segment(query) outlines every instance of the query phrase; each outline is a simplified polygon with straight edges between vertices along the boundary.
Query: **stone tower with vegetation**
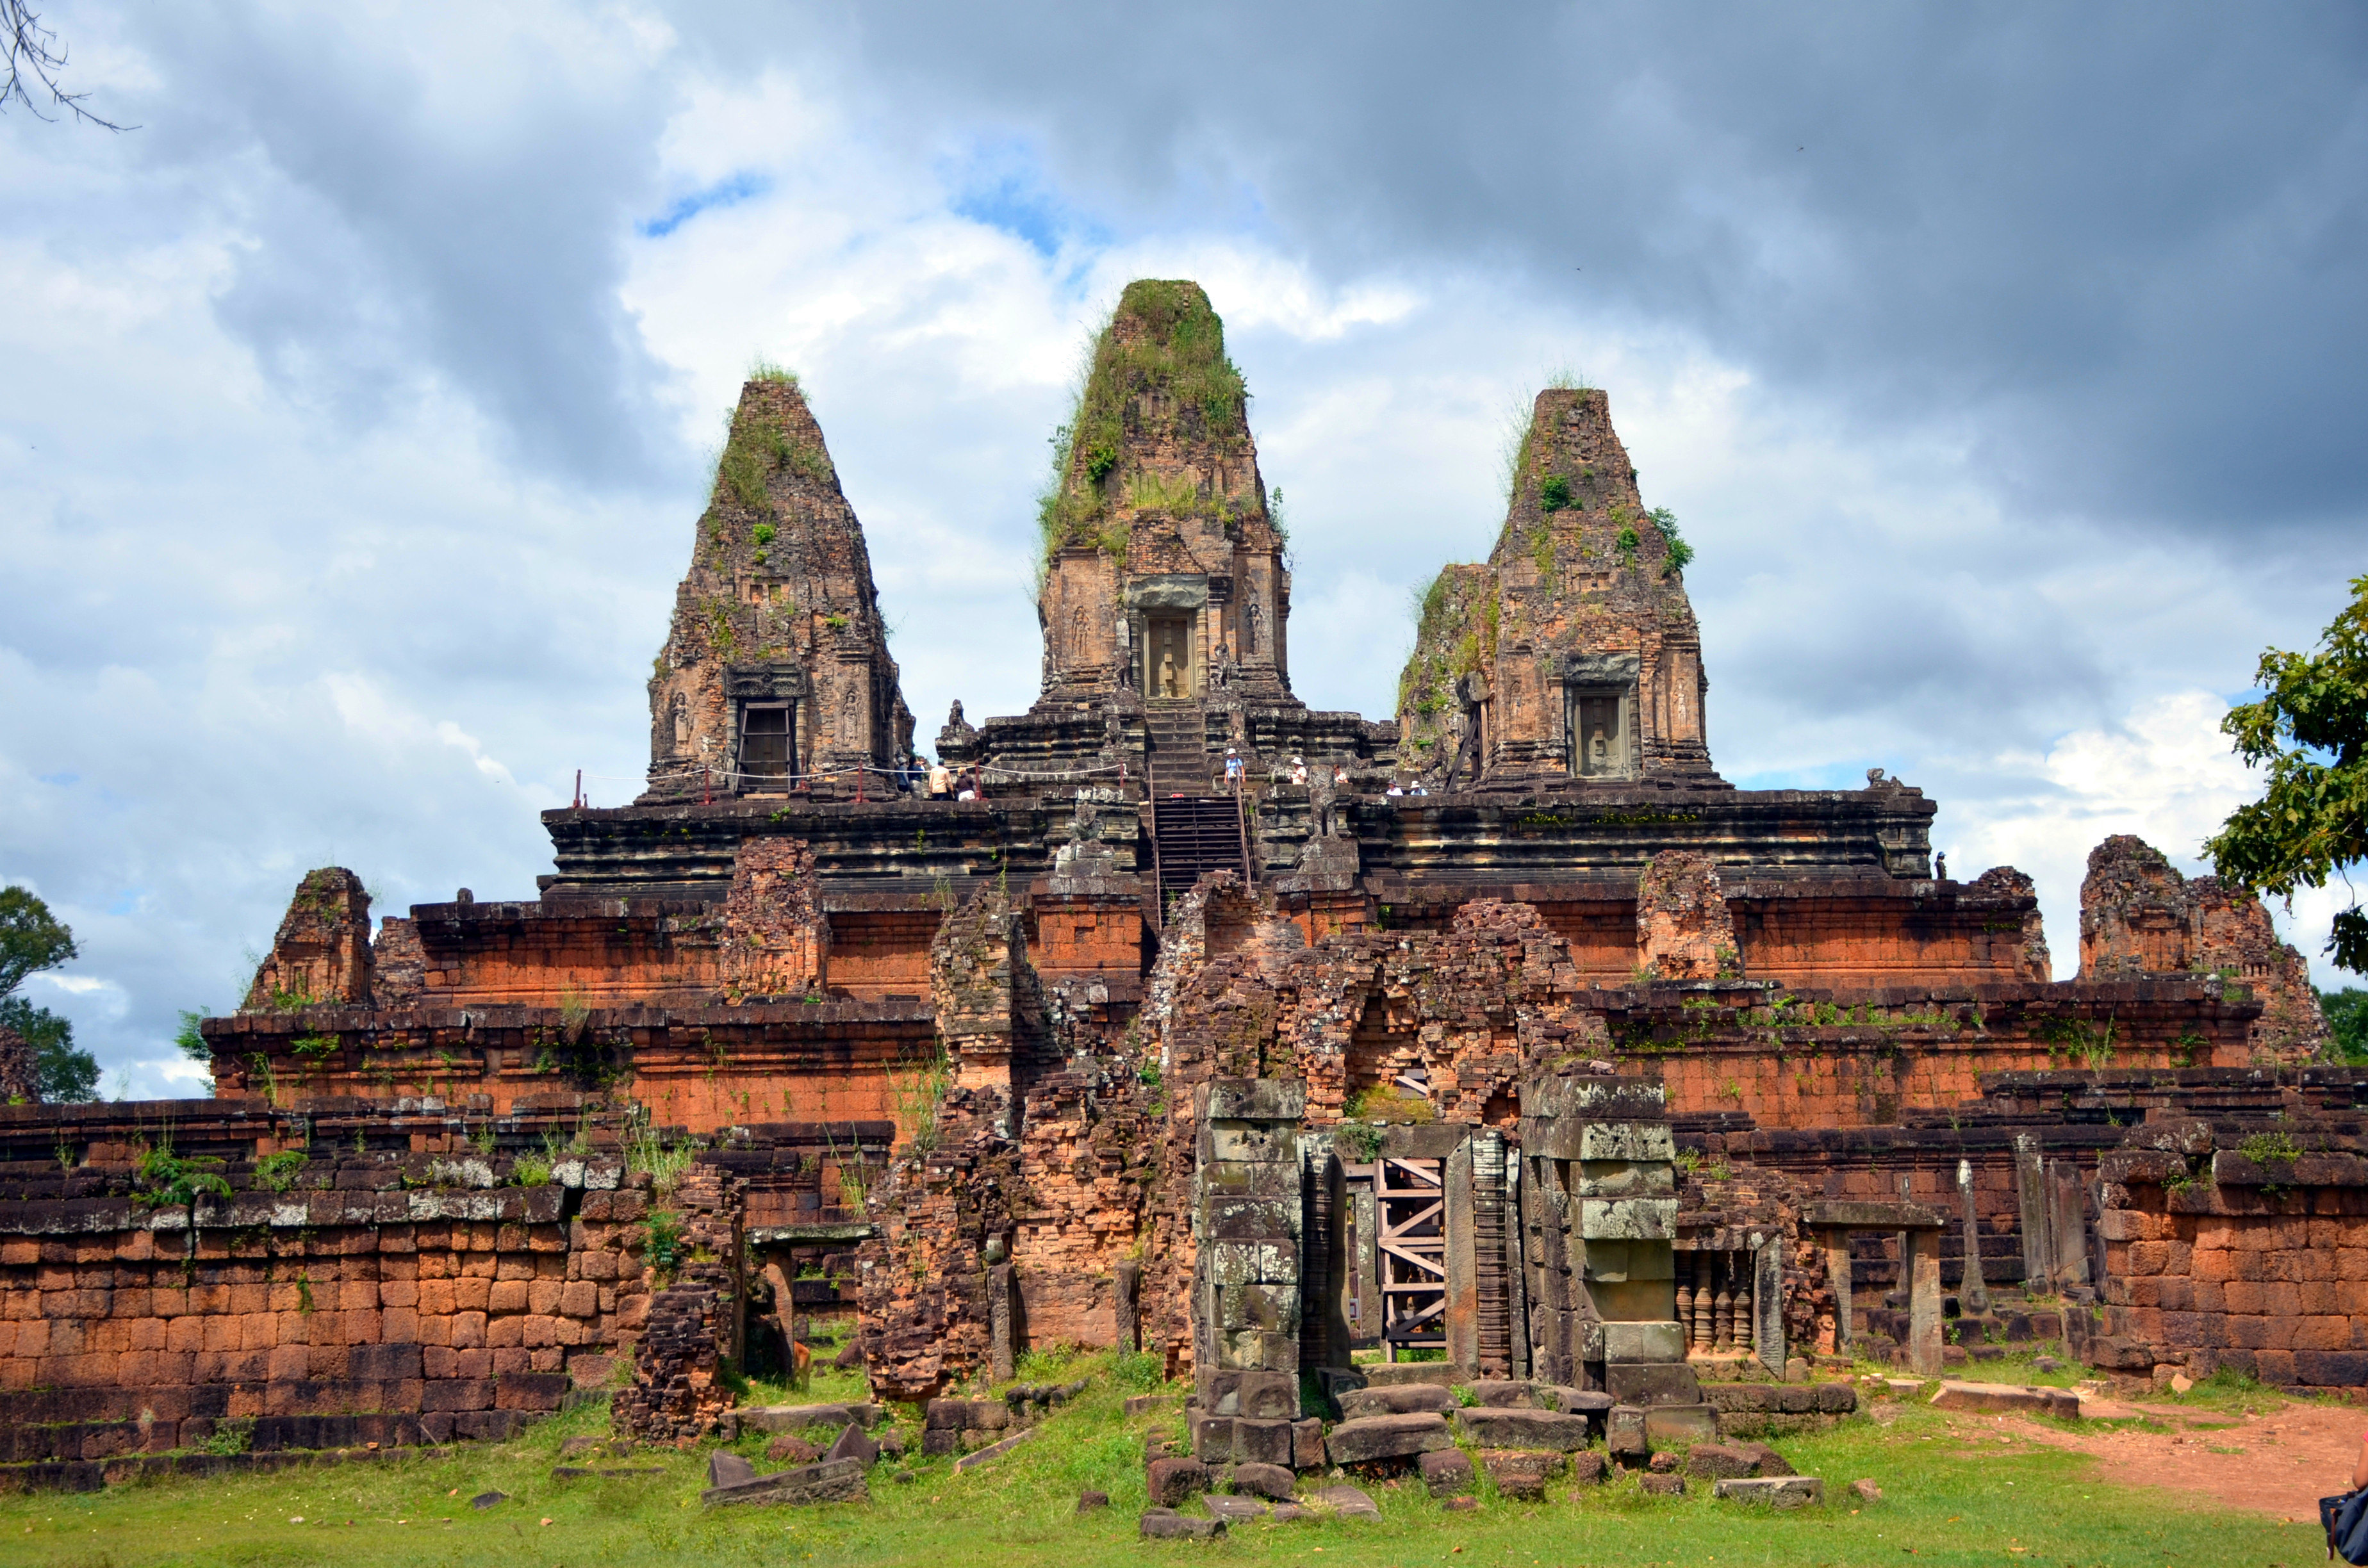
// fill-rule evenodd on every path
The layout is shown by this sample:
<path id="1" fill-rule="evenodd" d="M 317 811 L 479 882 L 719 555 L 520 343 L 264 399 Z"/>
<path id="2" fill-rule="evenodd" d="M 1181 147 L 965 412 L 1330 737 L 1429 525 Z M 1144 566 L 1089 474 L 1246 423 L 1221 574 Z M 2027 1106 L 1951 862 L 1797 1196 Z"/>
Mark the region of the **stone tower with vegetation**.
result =
<path id="1" fill-rule="evenodd" d="M 1153 699 L 1190 699 L 1219 689 L 1252 699 L 1289 698 L 1284 628 L 1290 598 L 1283 535 L 1258 470 L 1242 377 L 1226 355 L 1222 324 L 1204 291 L 1193 281 L 1142 279 L 1130 284 L 1090 352 L 1071 420 L 1055 435 L 1056 469 L 1040 506 L 1044 552 L 1039 609 L 1044 631 L 1043 698 L 1055 703 L 1094 699 L 1123 687 Z"/>
<path id="2" fill-rule="evenodd" d="M 1668 511 L 1645 507 L 1635 472 L 1611 424 L 1605 392 L 1561 386 L 1542 391 L 1510 461 L 1507 521 L 1486 563 L 1447 565 L 1421 597 L 1416 646 L 1402 674 L 1398 699 L 1402 767 L 1409 775 L 1469 787 L 1475 775 L 1494 785 L 1530 787 L 1565 778 L 1586 783 L 1661 782 L 1717 785 L 1707 748 L 1703 702 L 1707 686 L 1697 626 L 1681 575 L 1691 555 Z"/>
<path id="3" fill-rule="evenodd" d="M 668 631 L 649 681 L 652 723 L 647 804 L 716 795 L 781 793 L 793 787 L 852 793 L 856 767 L 883 767 L 910 751 L 913 725 L 889 651 L 861 525 L 843 492 L 818 425 L 793 374 L 764 366 L 746 383 L 732 420 Z"/>

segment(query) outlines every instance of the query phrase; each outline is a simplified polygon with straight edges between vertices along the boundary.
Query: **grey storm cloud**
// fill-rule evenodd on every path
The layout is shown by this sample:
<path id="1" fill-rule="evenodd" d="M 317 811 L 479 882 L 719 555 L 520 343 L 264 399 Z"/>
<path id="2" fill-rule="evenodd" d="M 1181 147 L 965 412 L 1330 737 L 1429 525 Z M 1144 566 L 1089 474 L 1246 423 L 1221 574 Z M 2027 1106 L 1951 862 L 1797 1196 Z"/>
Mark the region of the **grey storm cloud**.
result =
<path id="1" fill-rule="evenodd" d="M 893 104 L 878 119 L 932 128 L 983 117 L 1032 135 L 1075 199 L 1142 225 L 1170 223 L 1255 193 L 1258 216 L 1324 267 L 1497 264 L 1543 298 L 1691 326 L 1725 354 L 1869 426 L 1963 423 L 1995 485 L 2033 506 L 2236 545 L 2357 528 L 2368 477 L 2356 428 L 2368 360 L 2368 14 L 2356 6 L 1520 6 L 1453 7 L 1364 1 L 1286 6 L 1223 3 L 1164 8 L 923 4 L 862 11 L 808 6 L 797 36 L 845 52 Z M 742 46 L 749 15 L 702 9 L 684 18 L 719 59 Z"/>
<path id="2" fill-rule="evenodd" d="M 207 182 L 233 163 L 256 165 L 220 187 L 255 238 L 215 308 L 282 384 L 365 427 L 434 375 L 464 392 L 532 466 L 578 481 L 645 484 L 679 476 L 679 457 L 653 437 L 663 375 L 619 299 L 632 221 L 657 198 L 657 136 L 679 98 L 670 80 L 630 57 L 601 62 L 527 34 L 470 26 L 466 47 L 391 51 L 385 32 L 336 8 L 276 12 L 230 6 L 131 12 L 129 23 L 160 70 L 154 88 L 128 97 L 129 112 L 149 122 L 142 155 Z"/>

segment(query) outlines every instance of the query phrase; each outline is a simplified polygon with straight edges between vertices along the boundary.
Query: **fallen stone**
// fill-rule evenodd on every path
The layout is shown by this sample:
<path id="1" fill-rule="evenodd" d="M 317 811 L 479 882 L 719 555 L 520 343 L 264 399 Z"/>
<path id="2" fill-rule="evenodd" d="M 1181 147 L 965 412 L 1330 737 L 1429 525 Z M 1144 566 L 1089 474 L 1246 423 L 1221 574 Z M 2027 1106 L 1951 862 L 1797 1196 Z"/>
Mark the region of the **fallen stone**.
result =
<path id="1" fill-rule="evenodd" d="M 2073 1391 L 2025 1385 L 1991 1384 L 1946 1380 L 1929 1402 L 1936 1407 L 1991 1414 L 2029 1414 L 2077 1419 L 2080 1415 L 2079 1396 Z"/>
<path id="2" fill-rule="evenodd" d="M 905 1442 L 900 1432 L 891 1426 L 880 1433 L 878 1439 L 880 1451 L 882 1455 L 900 1458 L 905 1453 Z"/>
<path id="3" fill-rule="evenodd" d="M 1139 1525 L 1139 1533 L 1143 1539 L 1208 1540 L 1223 1535 L 1225 1529 L 1224 1521 L 1212 1517 L 1198 1517 L 1183 1516 L 1167 1509 L 1155 1508 L 1142 1516 Z"/>
<path id="4" fill-rule="evenodd" d="M 1681 1496 L 1685 1494 L 1686 1484 L 1683 1477 L 1676 1474 L 1644 1473 L 1637 1478 L 1640 1490 L 1646 1495 Z"/>
<path id="5" fill-rule="evenodd" d="M 1328 1486 L 1315 1494 L 1310 1501 L 1322 1506 L 1338 1518 L 1380 1518 L 1381 1512 L 1369 1494 L 1354 1485 L 1342 1483 Z"/>
<path id="6" fill-rule="evenodd" d="M 1751 1473 L 1759 1476 L 1791 1476 L 1797 1472 L 1770 1444 L 1755 1441 L 1740 1441 L 1731 1446 L 1751 1458 L 1754 1464 Z"/>
<path id="7" fill-rule="evenodd" d="M 2169 1381 L 2169 1390 L 2176 1394 L 2183 1394 L 2192 1391 L 2195 1385 L 2193 1380 L 2183 1374 L 2174 1374 Z"/>
<path id="8" fill-rule="evenodd" d="M 898 1470 L 893 1473 L 891 1478 L 894 1483 L 901 1484 L 914 1483 L 916 1480 L 916 1473 L 908 1470 Z"/>
<path id="9" fill-rule="evenodd" d="M 1611 1467 L 1605 1455 L 1589 1451 L 1582 1451 L 1566 1456 L 1574 1480 L 1581 1483 L 1600 1483 L 1605 1479 Z"/>
<path id="10" fill-rule="evenodd" d="M 1562 1471 L 1565 1460 L 1560 1452 L 1525 1449 L 1483 1449 L 1479 1458 L 1500 1495 L 1518 1500 L 1535 1500 L 1543 1497 L 1545 1483 Z"/>
<path id="11" fill-rule="evenodd" d="M 1040 1428 L 1029 1427 L 999 1441 L 969 1453 L 957 1460 L 953 1467 L 956 1472 L 964 1472 L 987 1463 L 1002 1456 L 1033 1437 Z"/>
<path id="12" fill-rule="evenodd" d="M 1342 1391 L 1337 1397 L 1344 1422 L 1388 1415 L 1421 1412 L 1447 1412 L 1458 1408 L 1452 1392 L 1444 1386 L 1430 1384 L 1406 1384 Z"/>
<path id="13" fill-rule="evenodd" d="M 1861 1503 L 1870 1504 L 1882 1502 L 1884 1494 L 1879 1485 L 1869 1477 L 1852 1481 L 1848 1489 L 1851 1495 Z"/>
<path id="14" fill-rule="evenodd" d="M 852 1460 L 837 1460 L 791 1469 L 737 1484 L 712 1487 L 701 1494 L 702 1503 L 712 1506 L 767 1505 L 805 1505 L 869 1499 L 861 1464 Z"/>
<path id="15" fill-rule="evenodd" d="M 1292 1467 L 1295 1470 L 1313 1470 L 1322 1468 L 1325 1462 L 1323 1422 L 1320 1418 L 1308 1417 L 1291 1425 Z"/>
<path id="16" fill-rule="evenodd" d="M 1636 1405 L 1689 1404 L 1698 1403 L 1702 1396 L 1695 1369 L 1684 1362 L 1608 1364 L 1605 1369 L 1607 1390 L 1620 1403 Z"/>
<path id="17" fill-rule="evenodd" d="M 1480 1503 L 1476 1496 L 1466 1494 L 1451 1497 L 1443 1501 L 1441 1506 L 1444 1512 L 1462 1512 L 1476 1510 Z"/>
<path id="18" fill-rule="evenodd" d="M 851 1340 L 841 1348 L 835 1357 L 832 1365 L 840 1369 L 849 1369 L 863 1365 L 863 1354 L 860 1340 Z"/>
<path id="19" fill-rule="evenodd" d="M 2043 1356 L 2034 1358 L 2032 1365 L 2034 1369 L 2045 1372 L 2054 1372 L 2062 1369 L 2063 1363 L 2052 1357 Z"/>
<path id="20" fill-rule="evenodd" d="M 711 1454 L 708 1483 L 711 1488 L 728 1487 L 746 1484 L 757 1479 L 757 1472 L 749 1460 L 727 1451 L 719 1450 Z"/>
<path id="21" fill-rule="evenodd" d="M 1123 1403 L 1123 1414 L 1130 1417 L 1166 1411 L 1173 1408 L 1178 1396 L 1170 1394 L 1145 1394 L 1127 1397 Z"/>
<path id="22" fill-rule="evenodd" d="M 1202 1506 L 1214 1517 L 1229 1523 L 1239 1523 L 1264 1517 L 1269 1513 L 1269 1505 L 1263 1499 L 1248 1496 L 1211 1494 L 1201 1499 Z"/>
<path id="23" fill-rule="evenodd" d="M 1096 1490 L 1081 1491 L 1076 1512 L 1082 1514 L 1096 1511 L 1109 1506 L 1110 1501 L 1108 1494 Z"/>
<path id="24" fill-rule="evenodd" d="M 501 1502 L 507 1500 L 507 1494 L 495 1489 L 478 1494 L 470 1499 L 472 1509 L 483 1510 L 490 1508 Z"/>
<path id="25" fill-rule="evenodd" d="M 563 1460 L 571 1459 L 594 1452 L 603 1448 L 603 1440 L 590 1436 L 577 1435 L 564 1438 L 558 1451 L 558 1457 Z"/>
<path id="26" fill-rule="evenodd" d="M 1276 1500 L 1288 1500 L 1293 1495 L 1296 1477 L 1291 1470 L 1279 1465 L 1258 1463 L 1242 1463 L 1233 1467 L 1229 1476 L 1236 1490 Z"/>
<path id="27" fill-rule="evenodd" d="M 1450 1448 L 1422 1454 L 1417 1463 L 1429 1494 L 1436 1498 L 1456 1497 L 1472 1492 L 1475 1472 L 1471 1459 L 1459 1449 Z"/>
<path id="28" fill-rule="evenodd" d="M 1718 1438 L 1715 1409 L 1708 1404 L 1652 1406 L 1644 1412 L 1647 1447 L 1656 1449 L 1665 1447 L 1690 1447 L 1697 1443 L 1713 1442 Z"/>
<path id="29" fill-rule="evenodd" d="M 1645 1411 L 1639 1407 L 1616 1405 L 1606 1413 L 1607 1445 L 1611 1454 L 1629 1462 L 1641 1463 L 1651 1449 L 1647 1436 Z"/>
<path id="30" fill-rule="evenodd" d="M 1484 1447 L 1494 1449 L 1520 1449 L 1565 1452 L 1587 1447 L 1589 1426 L 1586 1417 L 1532 1409 L 1467 1408 L 1456 1412 L 1457 1425 Z"/>
<path id="31" fill-rule="evenodd" d="M 1211 1478 L 1207 1467 L 1195 1459 L 1170 1457 L 1153 1460 L 1146 1469 L 1147 1493 L 1154 1505 L 1172 1508 L 1208 1490 Z"/>
<path id="32" fill-rule="evenodd" d="M 1369 1417 L 1344 1422 L 1335 1427 L 1325 1442 L 1327 1458 L 1335 1466 L 1395 1457 L 1406 1457 L 1450 1447 L 1452 1441 L 1445 1418 L 1434 1411 Z"/>
<path id="33" fill-rule="evenodd" d="M 1688 1473 L 1699 1479 L 1716 1480 L 1746 1477 L 1757 1474 L 1757 1458 L 1739 1447 L 1714 1443 L 1696 1445 L 1688 1454 L 1685 1467 Z M 1653 1457 L 1656 1464 L 1663 1456 L 1656 1454 Z"/>
<path id="34" fill-rule="evenodd" d="M 1716 1482 L 1713 1495 L 1719 1498 L 1763 1504 L 1779 1508 L 1792 1508 L 1823 1502 L 1822 1483 L 1818 1478 L 1793 1475 L 1779 1477 L 1728 1479 Z"/>
<path id="35" fill-rule="evenodd" d="M 785 1433 L 775 1437 L 768 1443 L 765 1452 L 768 1460 L 799 1465 L 815 1462 L 822 1457 L 821 1451 L 799 1436 Z"/>
<path id="36" fill-rule="evenodd" d="M 1881 1381 L 1889 1393 L 1896 1397 L 1908 1397 L 1920 1393 L 1925 1385 L 1924 1380 L 1884 1377 Z"/>
<path id="37" fill-rule="evenodd" d="M 1674 1473 L 1680 1469 L 1680 1459 L 1675 1452 L 1664 1451 L 1652 1454 L 1645 1468 L 1656 1473 Z"/>
<path id="38" fill-rule="evenodd" d="M 1608 1392 L 1558 1386 L 1541 1388 L 1537 1397 L 1539 1407 L 1555 1410 L 1563 1414 L 1585 1415 L 1600 1424 L 1605 1415 L 1619 1402 Z"/>
<path id="39" fill-rule="evenodd" d="M 828 1460 L 856 1459 L 867 1469 L 878 1460 L 881 1447 L 870 1437 L 860 1426 L 850 1422 L 845 1427 L 825 1458 Z"/>
<path id="40" fill-rule="evenodd" d="M 801 1432 L 811 1426 L 842 1427 L 851 1421 L 869 1428 L 879 1424 L 886 1413 L 881 1404 L 836 1403 L 801 1405 L 753 1406 L 735 1412 L 742 1429 L 772 1433 Z"/>
<path id="41" fill-rule="evenodd" d="M 1532 1403 L 1537 1384 L 1525 1381 L 1481 1380 L 1463 1385 L 1479 1405 L 1485 1407 L 1529 1406 Z"/>

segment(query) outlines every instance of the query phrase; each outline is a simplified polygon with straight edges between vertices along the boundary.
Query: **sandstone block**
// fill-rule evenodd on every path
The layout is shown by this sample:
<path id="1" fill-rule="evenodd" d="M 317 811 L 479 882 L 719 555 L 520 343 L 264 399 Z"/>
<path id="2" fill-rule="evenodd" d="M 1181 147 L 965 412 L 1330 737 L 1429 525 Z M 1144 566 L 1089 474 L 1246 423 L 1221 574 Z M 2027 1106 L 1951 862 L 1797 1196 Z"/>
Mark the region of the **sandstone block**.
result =
<path id="1" fill-rule="evenodd" d="M 1606 1388 L 1617 1403 L 1636 1405 L 1687 1404 L 1697 1403 L 1702 1397 L 1694 1369 L 1681 1361 L 1656 1363 L 1609 1363 L 1605 1369 Z"/>
<path id="2" fill-rule="evenodd" d="M 1460 1496 L 1470 1493 L 1474 1483 L 1474 1471 L 1471 1460 L 1461 1449 L 1450 1448 L 1424 1453 L 1418 1457 L 1419 1469 L 1430 1494 L 1436 1498 Z"/>
<path id="3" fill-rule="evenodd" d="M 701 1502 L 711 1506 L 779 1505 L 803 1506 L 831 1502 L 869 1500 L 861 1464 L 851 1458 L 790 1469 L 737 1484 L 711 1488 L 701 1494 Z"/>
<path id="4" fill-rule="evenodd" d="M 1225 1528 L 1222 1520 L 1180 1515 L 1167 1508 L 1153 1508 L 1143 1515 L 1139 1522 L 1139 1534 L 1144 1540 L 1207 1540 L 1224 1535 Z"/>
<path id="5" fill-rule="evenodd" d="M 1326 1441 L 1326 1454 L 1332 1465 L 1342 1465 L 1386 1458 L 1409 1457 L 1450 1447 L 1452 1441 L 1445 1418 L 1436 1413 L 1425 1412 L 1367 1417 L 1337 1425 Z"/>
<path id="6" fill-rule="evenodd" d="M 1562 1453 L 1520 1449 L 1483 1449 L 1479 1458 L 1500 1494 L 1518 1500 L 1534 1500 L 1543 1496 L 1545 1483 L 1565 1468 Z"/>
<path id="7" fill-rule="evenodd" d="M 1485 1407 L 1462 1409 L 1455 1414 L 1458 1426 L 1484 1447 L 1496 1449 L 1520 1449 L 1565 1452 L 1586 1448 L 1590 1428 L 1585 1417 L 1533 1409 L 1489 1409 Z"/>
<path id="8" fill-rule="evenodd" d="M 1823 1502 L 1822 1482 L 1816 1477 L 1793 1476 L 1727 1479 L 1715 1483 L 1714 1497 L 1765 1505 L 1778 1508 L 1791 1508 L 1818 1504 Z"/>
<path id="9" fill-rule="evenodd" d="M 1345 1421 L 1377 1415 L 1427 1412 L 1447 1413 L 1458 1408 L 1452 1393 L 1446 1386 L 1436 1384 L 1408 1384 L 1343 1391 L 1336 1397 Z"/>
<path id="10" fill-rule="evenodd" d="M 1229 1478 L 1237 1490 L 1275 1500 L 1289 1500 L 1293 1494 L 1295 1477 L 1292 1470 L 1285 1466 L 1257 1462 L 1247 1462 L 1233 1466 Z"/>
<path id="11" fill-rule="evenodd" d="M 1648 1446 L 1656 1449 L 1669 1447 L 1687 1448 L 1696 1444 L 1715 1441 L 1718 1437 L 1714 1409 L 1706 1404 L 1687 1405 L 1660 1405 L 1645 1408 L 1645 1430 Z"/>
<path id="12" fill-rule="evenodd" d="M 1146 1470 L 1146 1494 L 1156 1506 L 1172 1508 L 1208 1490 L 1211 1479 L 1209 1468 L 1195 1459 L 1169 1458 L 1153 1461 Z"/>

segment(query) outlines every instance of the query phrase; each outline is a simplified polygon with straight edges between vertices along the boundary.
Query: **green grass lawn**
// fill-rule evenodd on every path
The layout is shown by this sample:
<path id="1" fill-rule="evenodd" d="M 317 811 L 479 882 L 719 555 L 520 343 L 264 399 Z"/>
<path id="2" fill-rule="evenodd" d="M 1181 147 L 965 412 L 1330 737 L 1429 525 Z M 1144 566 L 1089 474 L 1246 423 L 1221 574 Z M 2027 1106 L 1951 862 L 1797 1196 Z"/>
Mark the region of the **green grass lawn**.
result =
<path id="1" fill-rule="evenodd" d="M 2324 1558 L 2316 1529 L 2094 1482 L 2086 1457 L 1952 1437 L 1944 1415 L 1907 1401 L 1887 1424 L 1855 1417 L 1837 1431 L 1778 1443 L 1798 1470 L 1827 1480 L 1826 1506 L 1777 1515 L 1708 1498 L 1647 1499 L 1629 1482 L 1551 1492 L 1545 1504 L 1514 1504 L 1486 1494 L 1477 1513 L 1447 1514 L 1415 1483 L 1370 1485 L 1383 1519 L 1242 1527 L 1212 1544 L 1140 1542 L 1143 1431 L 1178 1417 L 1123 1417 L 1121 1390 L 1105 1375 L 1016 1451 L 962 1477 L 948 1460 L 910 1460 L 915 1481 L 897 1484 L 887 1461 L 871 1473 L 873 1502 L 817 1508 L 700 1508 L 707 1449 L 636 1458 L 666 1473 L 627 1480 L 554 1482 L 549 1474 L 564 1437 L 606 1432 L 606 1413 L 590 1409 L 549 1421 L 517 1441 L 464 1454 L 213 1481 L 178 1480 L 84 1495 L 0 1496 L 0 1563 L 35 1568 L 128 1568 L 131 1565 L 461 1564 L 523 1568 L 609 1565 L 911 1563 L 934 1568 L 972 1564 L 1294 1561 L 1328 1568 L 1435 1562 L 1450 1568 L 1533 1568 L 1662 1564 L 2298 1564 Z M 1884 1488 L 1884 1501 L 1854 1511 L 1846 1483 L 1865 1476 Z M 805 1399 L 858 1395 L 854 1381 L 819 1375 Z M 1034 1364 L 1030 1377 L 1074 1376 L 1101 1364 L 1090 1357 L 1070 1368 Z M 1080 1490 L 1108 1492 L 1109 1510 L 1076 1513 Z M 468 1500 L 490 1489 L 510 1498 L 481 1513 Z M 750 1437 L 738 1450 L 758 1456 L 764 1439 Z"/>

